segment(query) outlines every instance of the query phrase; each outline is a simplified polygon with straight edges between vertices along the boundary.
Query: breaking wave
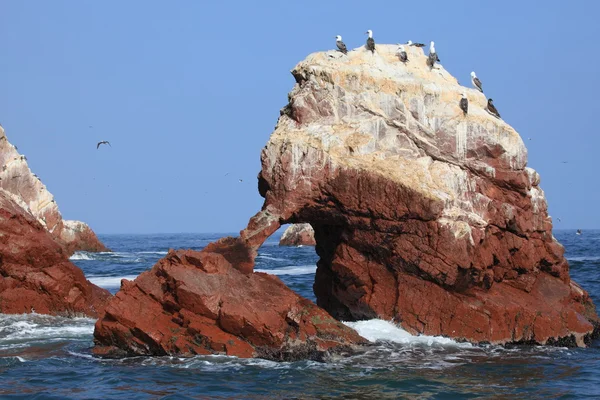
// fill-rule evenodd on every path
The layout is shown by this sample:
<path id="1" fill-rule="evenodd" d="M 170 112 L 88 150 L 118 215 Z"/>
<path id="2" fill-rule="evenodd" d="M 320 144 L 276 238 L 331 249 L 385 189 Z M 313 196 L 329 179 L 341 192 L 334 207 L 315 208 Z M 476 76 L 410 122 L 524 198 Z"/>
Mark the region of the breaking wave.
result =
<path id="1" fill-rule="evenodd" d="M 279 268 L 271 269 L 255 269 L 255 272 L 261 272 L 274 275 L 298 275 L 315 274 L 317 267 L 314 265 L 306 265 L 302 266 L 291 266 Z"/>

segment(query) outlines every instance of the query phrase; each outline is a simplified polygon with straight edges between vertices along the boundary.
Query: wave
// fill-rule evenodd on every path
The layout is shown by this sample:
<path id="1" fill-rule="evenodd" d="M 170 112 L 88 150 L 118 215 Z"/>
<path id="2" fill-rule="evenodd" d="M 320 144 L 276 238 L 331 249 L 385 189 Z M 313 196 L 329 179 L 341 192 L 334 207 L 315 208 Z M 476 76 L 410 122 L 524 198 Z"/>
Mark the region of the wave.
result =
<path id="1" fill-rule="evenodd" d="M 269 255 L 261 254 L 260 253 L 257 257 L 258 259 L 262 259 L 274 261 L 287 261 L 286 259 L 282 258 L 273 257 Z"/>
<path id="2" fill-rule="evenodd" d="M 302 266 L 290 266 L 281 268 L 271 269 L 255 269 L 254 272 L 261 272 L 274 275 L 296 275 L 315 274 L 317 267 L 314 265 L 306 265 Z"/>
<path id="3" fill-rule="evenodd" d="M 404 344 L 417 344 L 429 346 L 440 345 L 445 346 L 474 347 L 469 343 L 459 343 L 449 338 L 439 336 L 413 335 L 394 324 L 388 321 L 376 319 L 353 322 L 342 322 L 346 325 L 354 329 L 363 337 L 372 342 L 383 341 Z"/>
<path id="4" fill-rule="evenodd" d="M 600 261 L 600 256 L 583 256 L 579 257 L 566 257 L 568 261 L 577 261 L 581 262 L 590 261 Z"/>
<path id="5" fill-rule="evenodd" d="M 93 334 L 95 320 L 93 319 L 84 317 L 72 318 L 44 315 L 32 313 L 33 314 L 26 314 L 8 315 L 0 314 L 0 344 L 2 348 L 21 347 L 23 342 L 27 342 L 41 340 L 58 340 L 68 338 L 75 338 L 88 337 Z"/>
<path id="6" fill-rule="evenodd" d="M 108 289 L 109 288 L 116 288 L 120 287 L 121 281 L 122 279 L 133 280 L 137 278 L 137 275 L 128 275 L 126 276 L 122 276 L 118 277 L 112 276 L 90 276 L 86 277 L 90 282 L 102 288 Z"/>
<path id="7" fill-rule="evenodd" d="M 76 252 L 68 259 L 73 260 L 94 260 L 94 259 L 89 253 L 85 252 Z"/>

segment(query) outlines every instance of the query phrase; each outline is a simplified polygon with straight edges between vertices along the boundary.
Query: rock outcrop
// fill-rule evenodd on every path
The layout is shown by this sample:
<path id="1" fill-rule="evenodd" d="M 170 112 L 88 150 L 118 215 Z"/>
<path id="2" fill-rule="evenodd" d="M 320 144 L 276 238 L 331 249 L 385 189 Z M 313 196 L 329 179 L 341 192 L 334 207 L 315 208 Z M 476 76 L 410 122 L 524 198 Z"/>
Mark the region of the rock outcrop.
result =
<path id="1" fill-rule="evenodd" d="M 171 355 L 224 354 L 246 358 L 259 357 L 276 360 L 321 359 L 330 353 L 346 351 L 356 344 L 366 342 L 356 332 L 337 321 L 310 301 L 299 296 L 288 288 L 275 276 L 259 273 L 246 274 L 234 268 L 223 254 L 206 249 L 201 252 L 189 251 L 172 251 L 149 271 L 143 273 L 133 281 L 123 280 L 119 291 L 106 308 L 105 314 L 96 322 L 94 354 L 111 357 L 138 355 Z M 223 243 L 210 246 L 213 250 Z M 221 251 L 227 254 L 224 246 Z"/>
<path id="2" fill-rule="evenodd" d="M 259 175 L 259 190 L 265 201 L 262 211 L 252 218 L 239 240 L 255 250 L 273 230 L 286 223 L 310 223 L 314 229 L 319 259 L 314 288 L 318 304 L 338 319 L 353 320 L 376 318 L 392 319 L 414 334 L 442 335 L 470 342 L 563 344 L 583 346 L 599 325 L 595 308 L 587 293 L 571 280 L 563 248 L 554 238 L 538 173 L 527 166 L 527 151 L 520 136 L 510 125 L 486 112 L 486 96 L 463 86 L 438 64 L 430 70 L 421 49 L 408 47 L 409 63 L 402 64 L 395 53 L 396 46 L 378 45 L 374 55 L 361 48 L 344 55 L 338 52 L 314 53 L 292 70 L 296 82 L 274 132 L 262 153 L 262 170 Z M 465 117 L 459 107 L 462 92 L 469 99 L 469 113 Z"/>
<path id="3" fill-rule="evenodd" d="M 0 313 L 13 314 L 34 312 L 42 314 L 73 316 L 84 315 L 96 318 L 103 310 L 110 295 L 109 292 L 94 285 L 85 279 L 83 272 L 69 261 L 65 250 L 36 218 L 27 209 L 20 198 L 0 188 Z"/>
<path id="4" fill-rule="evenodd" d="M 41 181 L 38 176 L 32 173 L 28 166 L 26 157 L 18 153 L 17 148 L 9 142 L 2 127 L 0 127 L 0 188 L 14 195 L 14 199 L 19 200 L 19 205 L 36 218 L 40 224 L 44 227 L 65 250 L 70 255 L 78 250 L 91 251 L 109 251 L 106 247 L 102 244 L 91 229 L 84 222 L 63 220 L 53 196 Z"/>
<path id="5" fill-rule="evenodd" d="M 314 236 L 314 231 L 311 225 L 307 223 L 302 224 L 293 224 L 288 227 L 284 232 L 280 240 L 279 245 L 282 246 L 315 246 L 316 242 Z"/>
<path id="6" fill-rule="evenodd" d="M 338 52 L 314 53 L 292 70 L 296 83 L 272 136 L 262 152 L 258 187 L 266 203 L 237 238 L 224 238 L 207 246 L 202 252 L 181 251 L 170 254 L 133 282 L 125 281 L 95 326 L 96 355 L 147 355 L 224 353 L 244 357 L 258 356 L 274 359 L 320 358 L 329 351 L 341 351 L 364 340 L 353 331 L 332 319 L 351 320 L 377 318 L 392 319 L 414 334 L 442 335 L 471 342 L 565 344 L 583 346 L 596 331 L 598 318 L 588 294 L 571 280 L 562 247 L 554 238 L 538 173 L 526 166 L 527 152 L 519 135 L 509 125 L 485 111 L 486 98 L 480 92 L 462 87 L 440 66 L 428 69 L 422 50 L 409 47 L 409 64 L 401 64 L 395 54 L 396 46 L 378 45 L 374 55 L 361 48 L 344 55 Z M 314 287 L 320 309 L 284 286 L 277 277 L 252 272 L 258 249 L 270 235 L 286 223 L 309 223 L 314 229 L 319 260 Z M 469 114 L 464 116 L 458 104 L 463 91 L 470 101 Z"/>

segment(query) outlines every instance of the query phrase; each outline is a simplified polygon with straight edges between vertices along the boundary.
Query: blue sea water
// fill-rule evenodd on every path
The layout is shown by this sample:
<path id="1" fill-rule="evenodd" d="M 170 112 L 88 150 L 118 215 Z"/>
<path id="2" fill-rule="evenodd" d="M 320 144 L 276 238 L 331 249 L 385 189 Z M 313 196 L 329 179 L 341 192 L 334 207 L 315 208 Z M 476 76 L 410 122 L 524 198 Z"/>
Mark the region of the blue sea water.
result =
<path id="1" fill-rule="evenodd" d="M 230 398 L 271 399 L 275 398 L 322 399 L 345 398 L 377 399 L 398 398 L 600 398 L 600 342 L 596 341 L 591 348 L 579 349 L 535 346 L 475 346 L 438 337 L 413 336 L 380 319 L 352 324 L 362 335 L 378 343 L 364 353 L 346 358 L 337 358 L 328 363 L 306 362 L 278 363 L 259 359 L 245 360 L 224 356 L 137 358 L 106 360 L 94 358 L 91 353 L 94 320 L 86 318 L 70 319 L 37 315 L 0 315 L 0 398 L 108 399 L 113 398 L 143 399 Z M 92 282 L 115 292 L 122 277 L 132 278 L 148 269 L 171 248 L 200 249 L 223 234 L 178 234 L 174 235 L 105 235 L 100 237 L 115 253 L 76 253 L 72 259 Z M 276 274 L 295 291 L 314 301 L 312 286 L 317 258 L 313 247 L 279 247 L 275 236 L 260 249 L 256 269 Z M 600 231 L 584 231 L 581 236 L 566 230 L 555 232 L 555 236 L 565 247 L 571 267 L 571 276 L 590 293 L 596 304 L 600 304 Z"/>

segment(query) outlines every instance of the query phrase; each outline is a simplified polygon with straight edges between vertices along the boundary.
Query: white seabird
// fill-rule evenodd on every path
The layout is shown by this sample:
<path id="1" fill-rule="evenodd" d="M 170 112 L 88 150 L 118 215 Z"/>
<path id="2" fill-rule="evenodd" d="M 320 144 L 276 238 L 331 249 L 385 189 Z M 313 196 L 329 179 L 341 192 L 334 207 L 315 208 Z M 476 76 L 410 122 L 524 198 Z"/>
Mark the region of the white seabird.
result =
<path id="1" fill-rule="evenodd" d="M 343 41 L 342 42 L 342 37 L 341 35 L 337 35 L 336 38 L 336 45 L 339 50 L 340 51 L 344 54 L 347 54 L 347 48 Z"/>
<path id="2" fill-rule="evenodd" d="M 369 35 L 368 36 L 366 43 L 367 50 L 370 50 L 373 54 L 375 50 L 375 42 L 373 38 L 373 34 L 372 30 L 369 30 L 365 33 Z"/>
<path id="3" fill-rule="evenodd" d="M 483 93 L 482 84 L 481 82 L 474 71 L 472 71 L 471 74 L 471 79 L 473 86 Z"/>
<path id="4" fill-rule="evenodd" d="M 399 58 L 401 62 L 405 63 L 409 60 L 408 59 L 407 53 L 403 45 L 399 45 L 398 52 Z"/>

